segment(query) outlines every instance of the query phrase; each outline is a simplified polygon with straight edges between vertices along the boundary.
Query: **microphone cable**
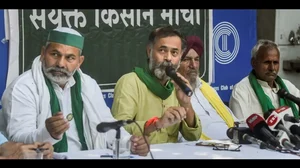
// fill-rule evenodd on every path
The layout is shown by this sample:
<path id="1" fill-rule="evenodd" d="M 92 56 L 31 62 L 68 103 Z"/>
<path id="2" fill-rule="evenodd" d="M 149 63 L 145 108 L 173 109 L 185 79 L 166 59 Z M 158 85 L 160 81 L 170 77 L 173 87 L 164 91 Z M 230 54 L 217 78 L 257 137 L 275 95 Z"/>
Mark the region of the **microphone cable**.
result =
<path id="1" fill-rule="evenodd" d="M 134 119 L 133 121 L 138 127 L 138 128 L 140 131 L 142 135 L 144 140 L 146 143 L 147 147 L 148 147 L 151 158 L 152 159 L 154 159 L 153 155 L 150 148 L 150 145 L 147 140 L 145 135 L 140 126 Z"/>

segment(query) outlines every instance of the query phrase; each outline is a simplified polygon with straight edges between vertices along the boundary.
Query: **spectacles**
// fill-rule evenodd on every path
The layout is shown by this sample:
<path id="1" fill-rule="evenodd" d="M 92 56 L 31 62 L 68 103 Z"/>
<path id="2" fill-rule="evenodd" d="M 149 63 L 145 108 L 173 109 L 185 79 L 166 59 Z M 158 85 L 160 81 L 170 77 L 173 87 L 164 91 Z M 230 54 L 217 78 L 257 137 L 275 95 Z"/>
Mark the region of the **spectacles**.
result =
<path id="1" fill-rule="evenodd" d="M 235 146 L 237 145 L 233 144 L 235 145 L 225 144 L 215 144 L 213 150 L 222 150 L 229 151 L 240 152 L 240 148 L 242 145 Z"/>

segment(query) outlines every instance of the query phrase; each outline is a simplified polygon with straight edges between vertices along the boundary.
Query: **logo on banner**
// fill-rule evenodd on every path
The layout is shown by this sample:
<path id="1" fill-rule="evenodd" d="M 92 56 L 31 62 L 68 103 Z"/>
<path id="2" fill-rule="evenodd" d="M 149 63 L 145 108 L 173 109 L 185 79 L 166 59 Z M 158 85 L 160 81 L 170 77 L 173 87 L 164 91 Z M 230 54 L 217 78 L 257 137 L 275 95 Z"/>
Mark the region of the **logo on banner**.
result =
<path id="1" fill-rule="evenodd" d="M 228 64 L 232 62 L 236 57 L 239 51 L 240 45 L 240 40 L 238 32 L 236 28 L 229 22 L 224 21 L 219 23 L 214 27 L 213 32 L 213 49 L 216 61 L 221 64 Z"/>

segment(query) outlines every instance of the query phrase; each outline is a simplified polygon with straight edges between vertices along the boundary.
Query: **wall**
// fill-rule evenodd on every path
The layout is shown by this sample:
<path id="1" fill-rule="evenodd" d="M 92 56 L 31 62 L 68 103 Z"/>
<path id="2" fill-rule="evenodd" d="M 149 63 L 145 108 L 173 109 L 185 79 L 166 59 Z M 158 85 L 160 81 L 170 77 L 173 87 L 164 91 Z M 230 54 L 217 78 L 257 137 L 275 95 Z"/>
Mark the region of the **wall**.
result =
<path id="1" fill-rule="evenodd" d="M 296 45 L 294 46 L 289 43 L 288 39 L 291 29 L 295 32 L 297 31 L 300 25 L 300 10 L 276 10 L 275 29 L 275 42 L 278 43 L 281 53 L 281 59 L 280 64 L 281 66 L 278 74 L 283 78 L 290 80 L 296 87 L 300 88 L 300 83 L 299 76 L 300 78 L 300 73 L 292 72 L 287 72 L 283 71 L 283 66 L 282 64 L 283 60 L 295 59 L 299 59 L 300 57 L 300 45 Z"/>

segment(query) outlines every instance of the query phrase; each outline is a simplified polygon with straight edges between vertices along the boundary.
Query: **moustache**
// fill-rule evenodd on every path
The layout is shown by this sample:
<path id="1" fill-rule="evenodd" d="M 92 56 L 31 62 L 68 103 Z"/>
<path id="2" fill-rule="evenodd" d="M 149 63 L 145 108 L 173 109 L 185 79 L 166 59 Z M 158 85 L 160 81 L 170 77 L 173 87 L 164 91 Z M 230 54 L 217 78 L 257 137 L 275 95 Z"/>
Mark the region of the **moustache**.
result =
<path id="1" fill-rule="evenodd" d="M 190 70 L 189 69 L 188 74 L 192 74 L 193 73 L 197 74 L 199 72 L 196 70 Z"/>
<path id="2" fill-rule="evenodd" d="M 277 73 L 273 71 L 274 72 L 267 72 L 266 75 L 270 75 L 275 76 L 277 75 Z"/>
<path id="3" fill-rule="evenodd" d="M 172 63 L 170 62 L 165 61 L 157 65 L 158 68 L 162 68 L 162 69 L 169 66 L 172 66 Z"/>
<path id="4" fill-rule="evenodd" d="M 71 76 L 72 74 L 66 70 L 62 68 L 55 67 L 51 67 L 47 69 L 47 72 L 51 72 L 49 73 L 54 72 L 58 72 L 63 73 L 64 76 Z"/>

